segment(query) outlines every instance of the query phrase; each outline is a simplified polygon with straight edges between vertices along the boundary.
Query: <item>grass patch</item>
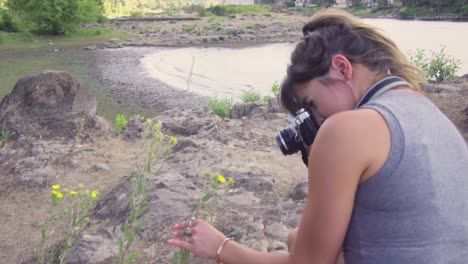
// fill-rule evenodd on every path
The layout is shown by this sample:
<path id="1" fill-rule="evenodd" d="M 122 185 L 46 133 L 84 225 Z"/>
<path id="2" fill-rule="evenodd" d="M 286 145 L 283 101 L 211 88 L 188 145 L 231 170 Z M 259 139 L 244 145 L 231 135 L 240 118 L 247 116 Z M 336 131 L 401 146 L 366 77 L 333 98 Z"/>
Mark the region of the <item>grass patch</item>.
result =
<path id="1" fill-rule="evenodd" d="M 400 16 L 404 18 L 406 17 L 421 16 L 429 16 L 433 15 L 433 11 L 425 9 L 419 8 L 404 8 L 406 9 L 402 9 L 399 13 Z"/>
<path id="2" fill-rule="evenodd" d="M 319 9 L 316 7 L 301 7 L 297 6 L 299 7 L 294 7 L 288 8 L 289 11 L 298 12 L 309 14 L 313 14 L 316 13 Z"/>
<path id="3" fill-rule="evenodd" d="M 245 103 L 252 103 L 257 102 L 261 100 L 261 98 L 260 94 L 253 90 L 251 90 L 246 92 L 245 92 L 242 97 L 242 101 Z"/>
<path id="4" fill-rule="evenodd" d="M 209 98 L 208 101 L 209 108 L 218 116 L 222 118 L 228 118 L 230 115 L 230 111 L 232 104 L 232 100 L 228 99 Z"/>

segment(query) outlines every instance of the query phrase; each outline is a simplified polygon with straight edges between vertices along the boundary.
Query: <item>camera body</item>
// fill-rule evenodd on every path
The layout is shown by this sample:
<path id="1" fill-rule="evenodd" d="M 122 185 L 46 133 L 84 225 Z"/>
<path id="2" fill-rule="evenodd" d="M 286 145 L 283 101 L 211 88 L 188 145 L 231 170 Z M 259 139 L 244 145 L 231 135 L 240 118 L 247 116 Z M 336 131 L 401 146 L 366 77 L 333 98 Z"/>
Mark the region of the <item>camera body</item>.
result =
<path id="1" fill-rule="evenodd" d="M 313 142 L 320 127 L 318 123 L 314 117 L 305 109 L 301 107 L 296 113 L 292 120 L 291 126 L 279 132 L 279 133 L 276 137 L 276 141 L 279 147 L 284 155 L 291 155 L 299 151 L 301 151 L 303 163 L 307 166 L 308 160 L 308 156 L 307 149 Z"/>

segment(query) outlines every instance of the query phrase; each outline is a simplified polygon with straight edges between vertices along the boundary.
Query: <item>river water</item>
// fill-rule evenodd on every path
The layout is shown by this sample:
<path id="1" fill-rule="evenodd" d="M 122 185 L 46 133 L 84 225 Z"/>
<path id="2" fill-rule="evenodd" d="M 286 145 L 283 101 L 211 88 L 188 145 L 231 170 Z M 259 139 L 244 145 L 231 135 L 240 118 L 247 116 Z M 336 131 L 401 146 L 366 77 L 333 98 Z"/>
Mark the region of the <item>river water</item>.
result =
<path id="1" fill-rule="evenodd" d="M 262 95 L 271 95 L 271 87 L 275 81 L 281 81 L 284 77 L 286 68 L 289 62 L 289 57 L 294 45 L 289 42 L 284 44 L 272 44 L 248 48 L 237 49 L 219 48 L 194 48 L 162 49 L 143 58 L 141 62 L 149 75 L 175 87 L 208 96 L 231 97 L 237 100 L 247 91 L 254 90 Z M 452 22 L 410 21 L 387 19 L 364 19 L 364 21 L 379 28 L 397 43 L 401 50 L 406 53 L 414 52 L 418 47 L 427 51 L 439 51 L 442 47 L 446 47 L 446 53 L 460 60 L 462 68 L 456 73 L 460 75 L 468 73 L 468 23 Z"/>

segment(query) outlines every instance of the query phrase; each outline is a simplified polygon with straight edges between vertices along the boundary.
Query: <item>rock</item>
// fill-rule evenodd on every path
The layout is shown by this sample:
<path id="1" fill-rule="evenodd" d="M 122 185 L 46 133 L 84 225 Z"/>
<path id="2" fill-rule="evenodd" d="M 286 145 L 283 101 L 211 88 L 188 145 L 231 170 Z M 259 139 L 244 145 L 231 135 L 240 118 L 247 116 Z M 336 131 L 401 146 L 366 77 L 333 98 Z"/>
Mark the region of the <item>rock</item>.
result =
<path id="1" fill-rule="evenodd" d="M 95 172 L 110 171 L 110 169 L 106 164 L 100 163 L 95 163 L 97 164 L 93 164 L 90 169 L 91 171 Z"/>
<path id="2" fill-rule="evenodd" d="M 225 38 L 224 36 L 219 36 L 219 38 L 218 39 L 222 41 L 226 39 Z"/>
<path id="3" fill-rule="evenodd" d="M 286 241 L 289 233 L 289 229 L 285 226 L 282 224 L 278 223 L 274 223 L 274 224 L 267 226 L 265 230 L 265 234 L 270 237 L 274 239 L 282 241 Z"/>
<path id="4" fill-rule="evenodd" d="M 299 214 L 293 214 L 295 213 L 291 214 L 287 217 L 286 222 L 287 223 L 289 227 L 294 228 L 298 227 L 299 223 L 300 223 L 301 215 Z"/>
<path id="5" fill-rule="evenodd" d="M 247 241 L 246 244 L 250 246 L 248 247 L 258 251 L 263 252 L 268 252 L 269 241 L 266 239 L 263 239 L 259 240 L 255 240 Z"/>
<path id="6" fill-rule="evenodd" d="M 168 130 L 171 134 L 175 135 L 188 136 L 197 135 L 205 126 L 209 126 L 210 125 L 205 123 L 199 120 L 191 119 L 186 119 L 182 121 L 168 121 L 163 123 L 163 129 Z"/>
<path id="7" fill-rule="evenodd" d="M 227 226 L 223 229 L 223 232 L 226 236 L 231 238 L 237 241 L 239 241 L 242 239 L 243 235 L 243 229 L 240 227 L 232 224 Z"/>
<path id="8" fill-rule="evenodd" d="M 231 109 L 230 114 L 230 118 L 235 119 L 239 119 L 245 116 L 250 116 L 254 114 L 260 112 L 258 111 L 263 112 L 263 110 L 259 110 L 260 105 L 256 103 L 236 103 Z"/>
<path id="9" fill-rule="evenodd" d="M 115 263 L 115 257 L 118 253 L 118 238 L 121 233 L 118 227 L 109 227 L 107 228 L 103 228 L 94 233 L 84 233 L 79 239 L 79 243 L 75 243 L 70 249 L 65 258 L 65 263 L 74 264 L 83 264 L 88 263 L 93 264 Z"/>
<path id="10" fill-rule="evenodd" d="M 6 156 L 7 156 L 8 152 L 6 149 L 0 148 L 0 158 L 2 158 Z"/>
<path id="11" fill-rule="evenodd" d="M 277 240 L 273 241 L 272 241 L 268 247 L 268 252 L 281 251 L 287 250 L 287 246 L 286 243 L 279 241 L 275 241 Z"/>
<path id="12" fill-rule="evenodd" d="M 447 93 L 451 94 L 460 92 L 461 90 L 461 88 L 453 86 L 454 85 L 448 84 L 437 83 L 435 84 L 424 84 L 422 85 L 422 89 L 427 92 L 436 93 Z"/>
<path id="13" fill-rule="evenodd" d="M 267 108 L 267 113 L 278 113 L 282 112 L 281 108 L 278 101 L 277 97 L 274 97 L 269 100 Z"/>
<path id="14" fill-rule="evenodd" d="M 69 168 L 74 169 L 78 168 L 80 164 L 77 160 L 73 159 L 71 159 L 67 160 L 64 164 L 65 166 Z"/>
<path id="15" fill-rule="evenodd" d="M 461 78 L 468 81 L 468 74 L 464 74 Z"/>
<path id="16" fill-rule="evenodd" d="M 226 196 L 225 199 L 227 204 L 231 204 L 237 206 L 247 206 L 261 202 L 260 201 L 260 199 L 254 196 L 253 193 L 249 192 L 245 192 L 243 193 L 237 193 L 233 195 Z"/>
<path id="17" fill-rule="evenodd" d="M 246 178 L 237 179 L 234 187 L 238 188 L 241 187 L 248 191 L 253 192 L 269 192 L 273 191 L 273 184 L 271 180 L 267 180 L 263 178 L 254 178 L 250 177 Z"/>
<path id="18" fill-rule="evenodd" d="M 308 194 L 308 182 L 302 182 L 300 183 L 299 183 L 294 187 L 292 192 L 289 195 L 290 198 L 294 201 L 304 200 L 307 198 Z"/>
<path id="19" fill-rule="evenodd" d="M 126 140 L 132 140 L 139 139 L 141 138 L 145 128 L 145 122 L 141 120 L 137 116 L 132 118 L 124 128 L 120 134 L 121 137 Z"/>
<path id="20" fill-rule="evenodd" d="M 13 146 L 13 148 L 18 149 L 23 148 L 28 148 L 32 147 L 32 139 L 24 136 L 20 136 L 15 142 Z"/>
<path id="21" fill-rule="evenodd" d="M 260 220 L 258 220 L 252 223 L 249 223 L 247 227 L 247 231 L 250 233 L 253 233 L 263 231 L 265 227 L 264 226 L 262 221 Z"/>
<path id="22" fill-rule="evenodd" d="M 198 147 L 192 140 L 188 139 L 180 139 L 176 145 L 174 146 L 173 151 L 175 153 L 179 152 L 187 148 L 194 147 L 194 148 L 198 148 Z"/>
<path id="23" fill-rule="evenodd" d="M 85 50 L 96 50 L 98 47 L 96 45 L 93 45 L 86 47 Z"/>
<path id="24" fill-rule="evenodd" d="M 58 138 L 75 138 L 76 134 L 79 129 L 101 136 L 109 132 L 110 124 L 102 118 L 95 116 L 97 104 L 95 96 L 88 93 L 86 87 L 83 86 L 70 74 L 66 72 L 54 71 L 45 71 L 37 76 L 27 76 L 22 78 L 18 81 L 10 94 L 3 98 L 0 104 L 0 126 L 24 136 L 31 136 L 37 138 L 49 139 Z"/>
<path id="25" fill-rule="evenodd" d="M 35 157 L 36 157 L 43 153 L 44 152 L 43 149 L 40 148 L 36 146 L 37 147 L 33 147 L 31 150 L 31 155 Z"/>
<path id="26" fill-rule="evenodd" d="M 113 44 L 109 44 L 108 43 L 107 48 L 112 49 L 116 49 L 123 48 L 123 45 L 116 43 L 111 43 Z"/>

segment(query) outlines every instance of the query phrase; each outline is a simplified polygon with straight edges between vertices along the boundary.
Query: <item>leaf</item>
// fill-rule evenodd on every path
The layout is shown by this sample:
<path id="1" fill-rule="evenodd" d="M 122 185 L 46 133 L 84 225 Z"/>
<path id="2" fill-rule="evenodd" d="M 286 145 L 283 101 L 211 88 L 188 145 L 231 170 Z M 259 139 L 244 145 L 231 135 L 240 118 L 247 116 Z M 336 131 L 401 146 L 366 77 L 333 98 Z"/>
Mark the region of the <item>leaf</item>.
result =
<path id="1" fill-rule="evenodd" d="M 209 192 L 205 194 L 202 198 L 202 202 L 204 203 L 208 201 L 213 195 L 213 193 Z"/>
<path id="2" fill-rule="evenodd" d="M 131 208 L 134 208 L 134 198 L 132 194 L 130 195 L 129 196 L 129 203 Z"/>
<path id="3" fill-rule="evenodd" d="M 148 224 L 148 221 L 144 220 L 145 221 L 139 221 L 136 226 L 137 229 L 140 229 Z"/>
<path id="4" fill-rule="evenodd" d="M 119 245 L 119 250 L 122 254 L 123 250 L 123 239 L 121 238 L 119 238 L 119 243 L 118 241 Z"/>
<path id="5" fill-rule="evenodd" d="M 126 221 L 124 224 L 124 232 L 125 236 L 127 239 L 128 241 L 129 239 L 130 234 L 129 229 L 128 222 Z"/>
<path id="6" fill-rule="evenodd" d="M 130 261 L 134 260 L 138 258 L 138 254 L 137 252 L 133 252 L 129 254 L 128 257 L 128 261 Z"/>
<path id="7" fill-rule="evenodd" d="M 144 206 L 139 210 L 138 217 L 142 215 L 147 212 L 150 207 L 150 205 L 148 204 Z"/>

